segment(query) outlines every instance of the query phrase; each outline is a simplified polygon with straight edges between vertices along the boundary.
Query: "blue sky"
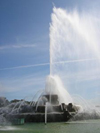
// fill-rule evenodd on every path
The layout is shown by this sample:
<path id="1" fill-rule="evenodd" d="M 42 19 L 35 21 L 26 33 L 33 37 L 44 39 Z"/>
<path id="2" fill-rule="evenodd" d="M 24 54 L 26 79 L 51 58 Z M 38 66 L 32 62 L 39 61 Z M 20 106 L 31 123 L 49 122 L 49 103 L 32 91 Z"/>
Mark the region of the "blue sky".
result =
<path id="1" fill-rule="evenodd" d="M 99 9 L 100 1 L 98 0 L 53 0 L 0 0 L 0 96 L 5 96 L 9 99 L 13 99 L 16 98 L 21 99 L 29 95 L 33 95 L 40 89 L 44 89 L 46 76 L 49 75 L 50 71 L 49 64 L 50 59 L 49 58 L 49 30 L 51 19 L 51 15 L 53 7 L 53 2 L 56 7 L 66 8 L 65 9 L 69 10 L 69 11 L 74 9 L 75 8 L 80 11 L 80 12 L 84 10 L 88 12 L 92 9 Z M 48 64 L 38 66 L 34 66 L 34 65 L 39 64 L 43 64 L 46 63 Z"/>

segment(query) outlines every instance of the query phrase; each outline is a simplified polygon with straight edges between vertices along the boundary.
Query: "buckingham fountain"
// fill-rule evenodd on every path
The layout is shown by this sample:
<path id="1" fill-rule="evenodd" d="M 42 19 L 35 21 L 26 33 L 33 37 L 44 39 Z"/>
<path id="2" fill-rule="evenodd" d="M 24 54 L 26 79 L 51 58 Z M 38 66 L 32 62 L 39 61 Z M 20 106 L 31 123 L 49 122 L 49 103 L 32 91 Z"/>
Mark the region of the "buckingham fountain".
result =
<path id="1" fill-rule="evenodd" d="M 76 11 L 72 13 L 69 13 L 62 9 L 53 7 L 53 12 L 51 16 L 52 22 L 50 26 L 50 74 L 47 78 L 46 81 L 45 88 L 41 93 L 36 101 L 33 101 L 29 102 L 24 100 L 14 101 L 0 108 L 0 121 L 7 121 L 14 122 L 14 120 L 19 120 L 24 119 L 26 123 L 27 122 L 63 122 L 71 120 L 96 119 L 100 118 L 100 111 L 94 107 L 90 104 L 84 99 L 81 96 L 77 95 L 79 98 L 77 103 L 75 100 L 68 92 L 67 89 L 66 90 L 62 81 L 64 75 L 67 79 L 66 82 L 70 80 L 73 84 L 72 88 L 74 88 L 73 91 L 77 93 L 78 88 L 75 91 L 76 84 L 73 82 L 78 81 L 76 83 L 80 81 L 81 82 L 79 88 L 83 88 L 85 83 L 88 83 L 89 79 L 93 77 L 96 73 L 97 71 L 93 71 L 95 70 L 93 69 L 98 70 L 96 64 L 98 64 L 98 69 L 99 67 L 98 59 L 99 57 L 99 52 L 98 41 L 94 40 L 96 39 L 95 35 L 93 31 L 95 31 L 95 28 L 93 23 L 89 24 L 88 22 L 93 22 L 91 21 L 86 21 L 91 18 L 88 17 L 84 19 L 85 14 L 81 18 Z M 93 81 L 92 83 L 87 86 L 92 88 Z M 91 34 L 92 38 L 91 40 L 90 36 Z M 87 30 L 89 28 L 92 30 Z M 80 93 L 84 91 L 79 91 Z M 83 102 L 85 104 L 80 104 Z M 88 82 L 83 82 L 83 81 L 87 81 Z M 81 103 L 79 102 L 82 101 Z"/>

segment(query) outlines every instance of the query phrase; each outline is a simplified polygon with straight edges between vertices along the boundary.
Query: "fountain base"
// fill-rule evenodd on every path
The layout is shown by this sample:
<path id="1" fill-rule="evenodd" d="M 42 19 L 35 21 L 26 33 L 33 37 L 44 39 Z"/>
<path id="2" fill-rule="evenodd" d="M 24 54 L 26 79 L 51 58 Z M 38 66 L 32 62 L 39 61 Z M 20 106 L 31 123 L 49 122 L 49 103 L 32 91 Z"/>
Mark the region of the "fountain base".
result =
<path id="1" fill-rule="evenodd" d="M 24 119 L 26 123 L 27 122 L 45 122 L 45 120 L 48 122 L 62 122 L 67 121 L 71 118 L 76 114 L 77 114 L 77 111 L 79 111 L 74 108 L 76 107 L 71 104 L 73 103 L 69 103 L 67 106 L 65 103 L 59 104 L 58 99 L 58 95 L 42 95 L 42 99 L 41 97 L 42 101 L 43 99 L 47 99 L 41 102 L 45 104 L 43 105 L 39 105 L 37 101 L 36 103 L 32 108 L 34 109 L 29 112 L 26 109 L 26 111 L 24 110 L 21 112 L 13 114 L 14 113 L 7 115 L 7 119 L 10 121 L 13 121 L 13 119 Z M 47 102 L 44 101 L 49 101 Z"/>

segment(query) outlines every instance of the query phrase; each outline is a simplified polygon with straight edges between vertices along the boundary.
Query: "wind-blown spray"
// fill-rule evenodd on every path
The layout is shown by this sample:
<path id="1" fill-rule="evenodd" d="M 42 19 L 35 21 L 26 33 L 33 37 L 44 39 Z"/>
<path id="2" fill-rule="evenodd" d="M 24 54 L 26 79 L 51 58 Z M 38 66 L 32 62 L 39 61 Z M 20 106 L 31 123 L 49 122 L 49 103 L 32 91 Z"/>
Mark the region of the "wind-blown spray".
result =
<path id="1" fill-rule="evenodd" d="M 53 7 L 53 12 L 51 16 L 50 35 L 50 73 L 53 75 L 58 75 L 62 80 L 64 84 L 64 86 L 68 86 L 68 90 L 73 94 L 77 94 L 80 95 L 85 98 L 91 98 L 93 99 L 95 92 L 97 92 L 100 85 L 99 81 L 100 77 L 99 75 L 100 73 L 100 44 L 99 46 L 100 38 L 99 39 L 100 31 L 100 21 L 99 16 L 97 19 L 96 15 L 93 15 L 89 13 L 82 12 L 80 13 L 76 10 L 69 12 L 66 10 L 59 8 Z"/>

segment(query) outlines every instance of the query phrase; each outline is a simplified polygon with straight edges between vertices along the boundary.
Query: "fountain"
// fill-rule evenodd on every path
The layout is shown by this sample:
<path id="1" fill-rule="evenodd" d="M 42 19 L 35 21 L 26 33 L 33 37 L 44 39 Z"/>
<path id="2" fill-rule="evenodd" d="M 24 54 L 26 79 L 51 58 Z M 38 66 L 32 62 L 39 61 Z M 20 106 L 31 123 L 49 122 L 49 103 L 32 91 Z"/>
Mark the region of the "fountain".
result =
<path id="1" fill-rule="evenodd" d="M 86 105 L 89 105 L 87 101 L 83 99 L 80 95 L 84 92 L 78 89 L 91 88 L 93 84 L 94 83 L 89 84 L 89 82 L 91 78 L 95 78 L 94 75 L 95 75 L 99 72 L 100 72 L 98 68 L 99 68 L 99 43 L 97 33 L 93 31 L 97 31 L 97 26 L 96 28 L 97 21 L 93 19 L 93 17 L 84 15 L 84 14 L 80 16 L 77 11 L 74 11 L 70 13 L 63 9 L 54 7 L 53 12 L 51 16 L 52 20 L 50 27 L 50 75 L 47 77 L 46 82 L 45 89 L 41 91 L 41 94 L 35 102 L 33 97 L 32 99 L 33 100 L 29 103 L 24 100 L 20 101 L 15 104 L 12 103 L 12 108 L 10 104 L 7 107 L 9 111 L 8 112 L 4 111 L 3 113 L 6 119 L 10 120 L 11 121 L 14 119 L 25 119 L 25 122 L 45 122 L 45 124 L 48 122 L 58 122 L 71 120 L 96 118 L 100 118 L 99 112 L 95 110 L 94 109 L 94 108 L 87 110 L 85 109 L 88 109 Z M 74 94 L 74 93 L 79 94 L 79 98 L 80 98 L 78 101 L 72 96 L 67 92 L 70 90 L 70 92 Z M 86 108 L 80 106 L 83 101 Z M 85 86 L 86 81 L 89 85 Z M 64 86 L 68 86 L 66 90 Z"/>

